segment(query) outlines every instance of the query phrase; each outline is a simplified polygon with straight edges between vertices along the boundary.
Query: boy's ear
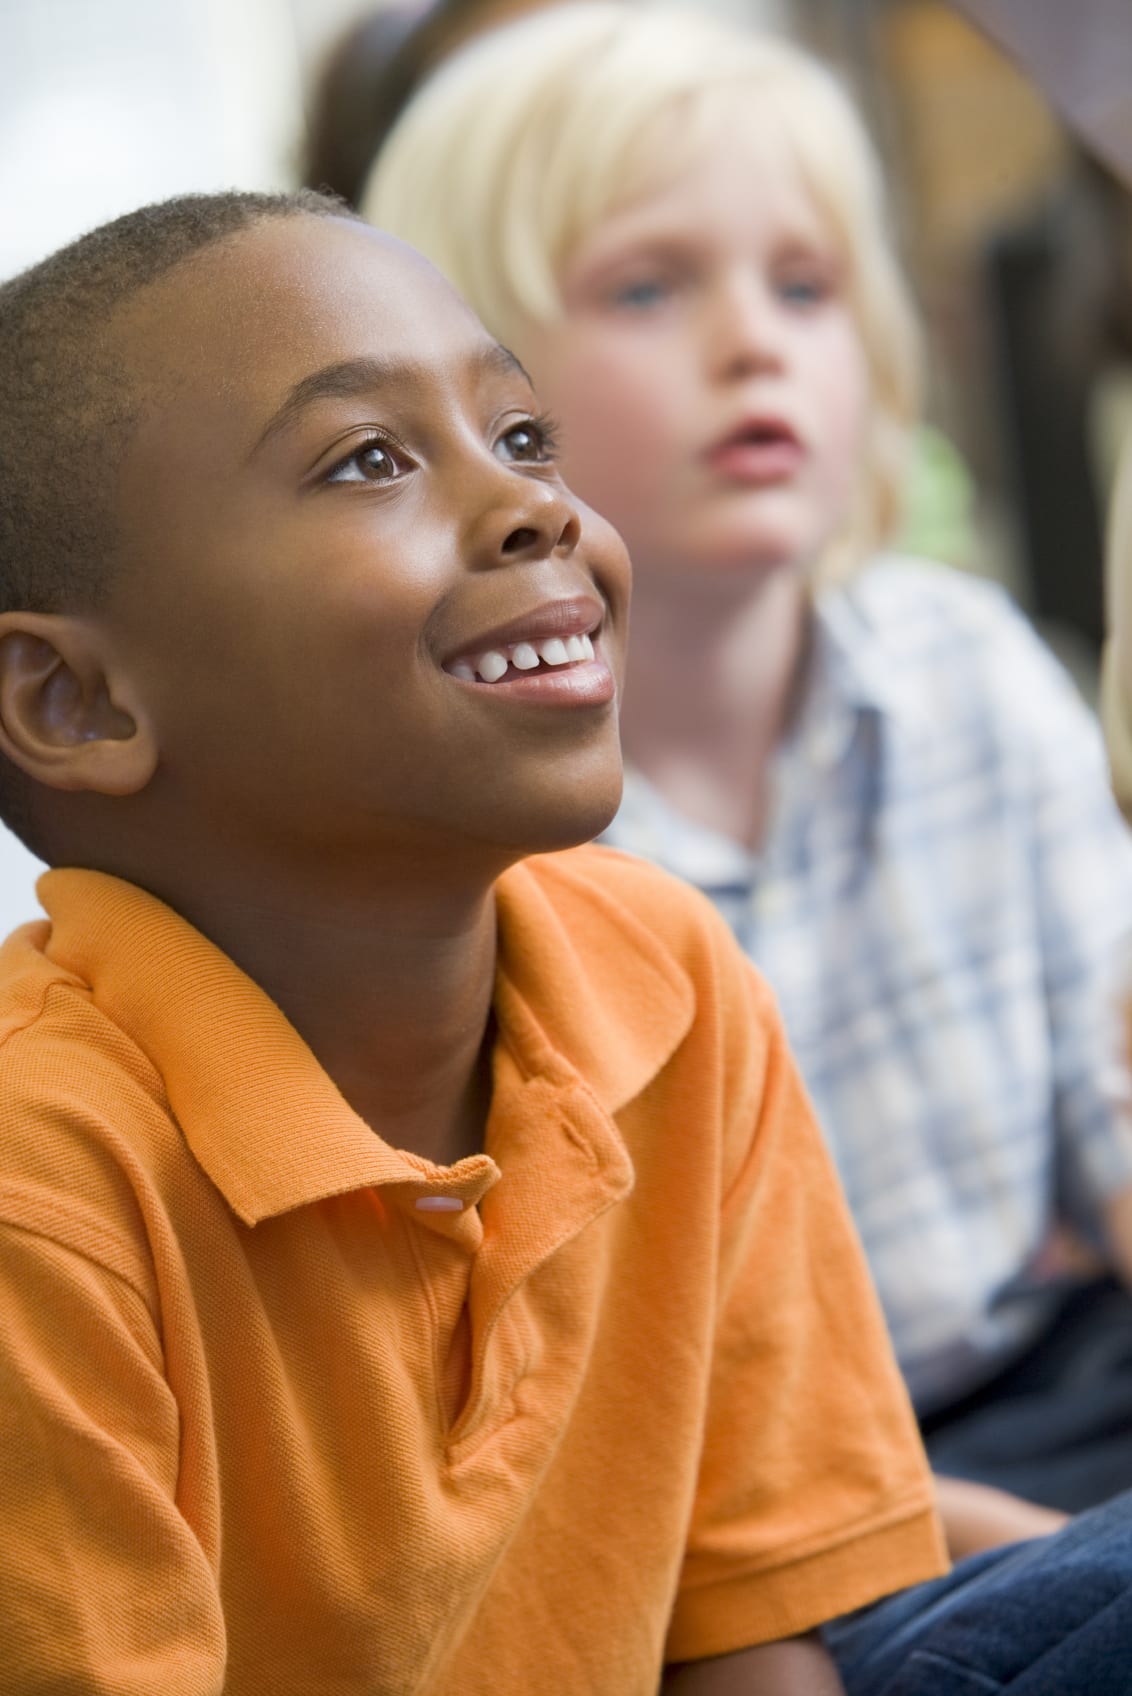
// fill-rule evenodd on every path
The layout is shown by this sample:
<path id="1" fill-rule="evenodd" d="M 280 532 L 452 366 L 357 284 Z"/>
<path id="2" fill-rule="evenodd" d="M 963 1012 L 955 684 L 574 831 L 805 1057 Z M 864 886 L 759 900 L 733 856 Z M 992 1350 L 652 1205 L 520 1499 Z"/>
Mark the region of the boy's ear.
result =
<path id="1" fill-rule="evenodd" d="M 129 795 L 145 788 L 157 766 L 156 738 L 127 678 L 111 660 L 105 633 L 93 620 L 75 615 L 13 612 L 0 615 L 0 750 L 30 777 L 45 786 L 61 790 L 86 790 L 108 795 Z"/>

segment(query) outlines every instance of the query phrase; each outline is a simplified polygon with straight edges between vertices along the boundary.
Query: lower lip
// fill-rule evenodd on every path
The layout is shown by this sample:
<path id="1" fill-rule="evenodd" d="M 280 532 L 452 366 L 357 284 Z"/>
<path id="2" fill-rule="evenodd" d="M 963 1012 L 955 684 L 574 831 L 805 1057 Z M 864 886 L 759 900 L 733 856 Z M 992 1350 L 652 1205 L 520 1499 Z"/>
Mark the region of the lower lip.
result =
<path id="1" fill-rule="evenodd" d="M 489 685 L 481 680 L 453 679 L 464 688 L 511 703 L 526 703 L 559 708 L 583 708 L 607 705 L 616 697 L 616 686 L 612 671 L 602 659 L 596 659 L 555 669 L 515 675 Z"/>
<path id="2" fill-rule="evenodd" d="M 753 486 L 773 485 L 791 480 L 799 470 L 804 456 L 800 443 L 786 439 L 763 443 L 748 441 L 732 443 L 710 454 L 708 462 L 713 471 L 729 480 Z"/>

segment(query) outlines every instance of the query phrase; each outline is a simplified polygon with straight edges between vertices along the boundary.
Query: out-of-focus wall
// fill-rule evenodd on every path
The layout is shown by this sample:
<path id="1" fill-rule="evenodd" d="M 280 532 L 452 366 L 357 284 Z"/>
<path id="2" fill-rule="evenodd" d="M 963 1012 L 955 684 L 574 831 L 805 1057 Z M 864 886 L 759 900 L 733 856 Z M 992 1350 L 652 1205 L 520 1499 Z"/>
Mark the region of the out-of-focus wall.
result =
<path id="1" fill-rule="evenodd" d="M 8 275 L 88 227 L 152 199 L 192 189 L 284 186 L 288 181 L 300 82 L 293 18 L 287 0 L 163 0 L 0 0 L 0 274 Z"/>
<path id="2" fill-rule="evenodd" d="M 0 827 L 0 936 L 5 936 L 17 925 L 28 919 L 41 916 L 34 890 L 34 882 L 43 868 L 12 834 Z"/>

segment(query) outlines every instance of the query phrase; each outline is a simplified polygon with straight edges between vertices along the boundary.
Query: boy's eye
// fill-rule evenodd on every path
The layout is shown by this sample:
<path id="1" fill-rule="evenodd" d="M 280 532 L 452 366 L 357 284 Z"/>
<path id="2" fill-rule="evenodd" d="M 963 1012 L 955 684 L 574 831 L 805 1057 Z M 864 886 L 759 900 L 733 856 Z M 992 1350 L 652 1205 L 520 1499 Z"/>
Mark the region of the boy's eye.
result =
<path id="1" fill-rule="evenodd" d="M 351 453 L 331 470 L 325 481 L 333 483 L 378 483 L 390 481 L 404 474 L 409 467 L 408 458 L 389 442 L 379 438 L 369 438 L 353 449 Z"/>
<path id="2" fill-rule="evenodd" d="M 634 309 L 646 309 L 663 303 L 672 291 L 670 285 L 659 277 L 650 277 L 629 281 L 620 286 L 614 291 L 613 298 L 614 304 Z"/>
<path id="3" fill-rule="evenodd" d="M 785 304 L 796 307 L 807 308 L 819 305 L 828 300 L 834 291 L 831 277 L 819 272 L 783 276 L 777 282 L 777 292 Z"/>
<path id="4" fill-rule="evenodd" d="M 508 462 L 527 463 L 545 463 L 554 457 L 557 446 L 554 428 L 549 418 L 528 419 L 510 428 L 499 438 L 494 450 L 498 457 Z"/>

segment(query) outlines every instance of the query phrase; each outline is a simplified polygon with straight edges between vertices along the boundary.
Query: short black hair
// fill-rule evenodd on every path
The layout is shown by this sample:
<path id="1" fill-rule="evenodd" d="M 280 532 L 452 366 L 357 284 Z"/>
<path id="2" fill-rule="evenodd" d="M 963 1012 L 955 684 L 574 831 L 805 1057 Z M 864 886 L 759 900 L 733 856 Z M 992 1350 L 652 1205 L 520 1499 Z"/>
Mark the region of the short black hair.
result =
<path id="1" fill-rule="evenodd" d="M 135 294 L 201 250 L 262 220 L 301 214 L 354 217 L 338 198 L 303 190 L 285 194 L 232 192 L 184 196 L 140 208 L 92 231 L 0 286 L 0 610 L 60 611 L 97 603 L 113 561 L 115 521 L 109 498 L 114 473 L 136 417 L 139 397 L 131 390 L 108 332 L 113 317 Z"/>
<path id="2" fill-rule="evenodd" d="M 237 192 L 188 195 L 149 205 L 102 225 L 0 286 L 0 611 L 29 610 L 51 613 L 94 609 L 107 588 L 118 552 L 118 523 L 112 500 L 116 474 L 137 419 L 142 397 L 131 387 L 110 334 L 113 317 L 134 295 L 203 249 L 263 220 L 300 215 L 355 217 L 337 197 L 303 190 L 280 194 Z M 10 763 L 0 756 L 0 817 L 27 841 L 29 828 L 26 785 Z"/>

